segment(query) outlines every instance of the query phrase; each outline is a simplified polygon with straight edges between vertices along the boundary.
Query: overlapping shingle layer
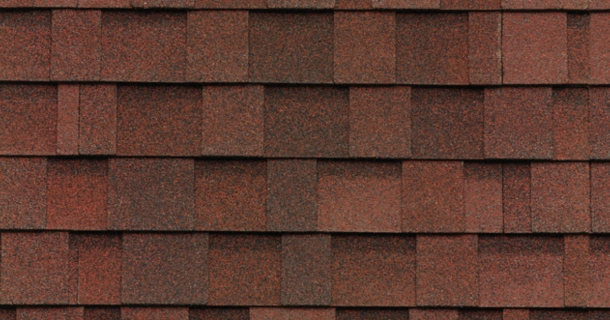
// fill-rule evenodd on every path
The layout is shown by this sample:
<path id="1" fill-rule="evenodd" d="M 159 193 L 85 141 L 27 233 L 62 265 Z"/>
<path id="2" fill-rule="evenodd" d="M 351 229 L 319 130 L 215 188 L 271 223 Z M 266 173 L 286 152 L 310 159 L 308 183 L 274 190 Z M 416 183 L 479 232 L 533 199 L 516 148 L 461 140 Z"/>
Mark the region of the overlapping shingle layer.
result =
<path id="1" fill-rule="evenodd" d="M 608 0 L 0 0 L 0 320 L 130 320 L 142 319 L 213 320 L 491 320 L 610 319 L 610 11 Z"/>

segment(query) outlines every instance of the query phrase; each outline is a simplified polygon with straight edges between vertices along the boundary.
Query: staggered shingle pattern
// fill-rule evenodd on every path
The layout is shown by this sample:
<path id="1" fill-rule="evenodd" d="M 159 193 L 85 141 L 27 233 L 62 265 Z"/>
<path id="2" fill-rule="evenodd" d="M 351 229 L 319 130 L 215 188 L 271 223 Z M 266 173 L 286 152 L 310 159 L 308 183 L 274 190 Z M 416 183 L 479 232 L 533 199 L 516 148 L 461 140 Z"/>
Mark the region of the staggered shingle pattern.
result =
<path id="1" fill-rule="evenodd" d="M 610 320 L 610 0 L 0 0 L 0 320 L 544 320 Z"/>

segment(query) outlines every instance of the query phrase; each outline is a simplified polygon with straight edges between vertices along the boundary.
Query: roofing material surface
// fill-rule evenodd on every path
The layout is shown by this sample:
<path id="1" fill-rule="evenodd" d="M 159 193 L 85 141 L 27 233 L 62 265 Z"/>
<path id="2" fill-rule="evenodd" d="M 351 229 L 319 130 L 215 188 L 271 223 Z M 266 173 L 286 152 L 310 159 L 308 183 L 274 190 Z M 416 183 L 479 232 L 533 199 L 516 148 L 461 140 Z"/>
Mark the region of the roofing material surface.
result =
<path id="1" fill-rule="evenodd" d="M 116 320 L 121 319 L 340 320 L 401 319 L 484 320 L 610 319 L 610 53 L 610 2 L 601 0 L 495 1 L 429 0 L 0 0 L 0 183 L 0 320 Z"/>

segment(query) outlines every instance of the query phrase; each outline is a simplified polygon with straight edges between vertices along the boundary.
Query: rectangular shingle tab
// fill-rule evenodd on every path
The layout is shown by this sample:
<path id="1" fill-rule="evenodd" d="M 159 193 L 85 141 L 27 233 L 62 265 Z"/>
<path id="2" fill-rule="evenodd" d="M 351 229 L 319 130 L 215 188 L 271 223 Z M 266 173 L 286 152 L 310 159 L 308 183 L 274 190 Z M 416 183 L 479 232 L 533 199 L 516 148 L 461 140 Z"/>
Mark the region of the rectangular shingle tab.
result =
<path id="1" fill-rule="evenodd" d="M 99 10 L 72 10 L 63 9 L 59 10 L 53 10 L 52 17 L 52 36 L 51 77 L 54 80 L 67 81 L 94 81 L 100 79 L 101 41 L 101 20 L 102 12 Z"/>
<path id="2" fill-rule="evenodd" d="M 187 12 L 128 11 L 117 11 L 109 10 L 102 13 L 102 46 L 101 79 L 108 81 L 166 82 L 179 82 L 185 80 L 187 63 L 186 38 L 187 32 Z"/>
<path id="3" fill-rule="evenodd" d="M 194 221 L 194 159 L 144 158 L 110 158 L 109 165 L 108 227 L 114 230 L 192 230 Z"/>
<path id="4" fill-rule="evenodd" d="M 47 81 L 50 79 L 51 60 L 51 36 L 52 22 L 50 10 L 40 10 L 36 11 L 3 11 L 0 15 L 0 42 L 4 44 L 0 49 L 0 79 L 4 80 Z"/>
<path id="5" fill-rule="evenodd" d="M 332 274 L 332 305 L 339 306 L 387 306 L 402 307 L 415 305 L 416 241 L 414 237 L 408 236 L 381 235 L 377 236 L 359 235 L 336 235 L 331 238 L 332 258 L 331 266 Z"/>
<path id="6" fill-rule="evenodd" d="M 248 11 L 223 11 L 201 10 L 199 11 L 189 11 L 188 15 L 187 30 L 188 59 L 187 78 L 191 81 L 216 82 L 246 82 L 248 75 L 248 54 L 249 50 L 248 35 Z"/>
<path id="7" fill-rule="evenodd" d="M 305 305 L 306 306 L 325 306 L 330 304 L 331 300 L 331 271 L 330 267 L 331 257 L 331 236 L 322 234 L 314 234 L 310 235 L 282 235 L 282 305 L 295 306 Z"/>
<path id="8" fill-rule="evenodd" d="M 295 83 L 333 83 L 333 14 L 325 12 L 302 13 L 282 12 L 251 12 L 249 19 L 249 39 L 250 43 L 249 60 L 250 80 L 254 82 Z"/>
<path id="9" fill-rule="evenodd" d="M 77 293 L 77 279 L 75 273 L 76 264 L 71 251 L 75 249 L 70 247 L 68 232 L 28 232 L 24 233 L 2 233 L 2 295 L 4 299 L 3 303 L 22 305 L 67 305 L 76 303 Z"/>

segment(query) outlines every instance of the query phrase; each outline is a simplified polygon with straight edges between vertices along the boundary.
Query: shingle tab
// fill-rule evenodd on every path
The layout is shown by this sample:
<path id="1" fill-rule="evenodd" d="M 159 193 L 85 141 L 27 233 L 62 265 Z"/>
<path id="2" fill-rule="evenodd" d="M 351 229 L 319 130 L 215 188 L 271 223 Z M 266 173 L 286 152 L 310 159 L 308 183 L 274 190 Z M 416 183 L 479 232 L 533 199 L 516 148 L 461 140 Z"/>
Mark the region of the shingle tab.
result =
<path id="1" fill-rule="evenodd" d="M 478 290 L 478 239 L 476 235 L 443 236 L 429 235 L 417 236 L 417 306 L 478 306 L 479 299 Z"/>
<path id="2" fill-rule="evenodd" d="M 189 309 L 184 307 L 180 308 L 173 308 L 151 307 L 121 307 L 121 320 L 164 320 L 168 319 L 177 320 L 185 320 L 189 319 Z"/>
<path id="3" fill-rule="evenodd" d="M 335 72 L 334 77 L 335 83 L 395 83 L 396 60 L 395 56 L 396 52 L 395 45 L 396 38 L 395 33 L 396 28 L 395 13 L 391 12 L 357 12 L 337 11 L 334 15 L 335 40 L 334 45 L 334 64 Z"/>
<path id="4" fill-rule="evenodd" d="M 531 194 L 532 216 L 532 231 L 537 233 L 560 232 L 569 233 L 590 232 L 591 226 L 590 200 L 591 196 L 590 187 L 590 171 L 589 164 L 584 162 L 563 162 L 559 163 L 533 162 L 531 169 L 531 179 L 532 183 Z"/>
<path id="5" fill-rule="evenodd" d="M 5 157 L 0 159 L 0 228 L 5 229 L 44 229 L 46 225 L 47 215 L 47 160 L 44 158 L 11 158 Z"/>
<path id="6" fill-rule="evenodd" d="M 269 8 L 278 9 L 306 8 L 313 9 L 330 9 L 334 8 L 335 4 L 335 0 L 267 0 L 267 4 Z"/>
<path id="7" fill-rule="evenodd" d="M 270 157 L 319 157 L 324 158 L 347 157 L 349 152 L 349 93 L 347 89 L 331 87 L 266 87 L 265 92 L 265 154 Z"/>
<path id="8" fill-rule="evenodd" d="M 122 235 L 123 249 L 121 300 L 122 304 L 172 304 L 176 305 L 195 304 L 206 304 L 208 296 L 208 235 L 204 233 L 182 234 L 135 234 L 127 233 Z"/>
<path id="9" fill-rule="evenodd" d="M 78 85 L 58 85 L 57 110 L 58 110 L 57 121 L 57 154 L 62 155 L 78 155 L 79 125 L 79 99 L 80 89 Z"/>
<path id="10" fill-rule="evenodd" d="M 501 0 L 441 0 L 441 9 L 448 10 L 497 10 L 501 8 Z"/>
<path id="11" fill-rule="evenodd" d="M 447 309 L 423 309 L 415 308 L 409 310 L 409 319 L 412 320 L 459 320 L 459 313 L 457 310 Z"/>
<path id="12" fill-rule="evenodd" d="M 413 88 L 412 93 L 412 152 L 414 158 L 425 159 L 477 159 L 483 157 L 484 145 L 484 115 L 485 107 L 483 90 L 475 89 L 429 88 Z"/>
<path id="13" fill-rule="evenodd" d="M 121 236 L 117 234 L 108 234 L 85 233 L 81 234 L 71 234 L 71 244 L 77 252 L 78 256 L 78 303 L 89 305 L 118 305 L 121 301 L 121 275 L 123 248 Z M 116 314 L 118 310 L 114 312 L 106 310 L 98 313 L 109 314 Z M 88 314 L 87 309 L 84 314 Z"/>
<path id="14" fill-rule="evenodd" d="M 610 54 L 608 54 L 608 48 L 610 48 L 610 36 L 606 31 L 610 29 L 610 13 L 604 12 L 590 13 L 590 33 L 595 36 L 590 38 L 590 58 L 591 76 L 590 80 L 592 84 L 606 84 L 610 82 L 610 72 L 607 71 L 610 64 Z"/>
<path id="15" fill-rule="evenodd" d="M 69 232 L 28 232 L 26 233 L 2 233 L 2 280 L 2 295 L 4 299 L 3 304 L 32 305 L 48 305 L 59 304 L 64 305 L 76 303 L 77 293 L 76 257 L 73 253 L 74 249 L 69 246 Z"/>
<path id="16" fill-rule="evenodd" d="M 268 174 L 267 221 L 267 229 L 271 231 L 310 231 L 317 230 L 317 160 L 304 160 L 290 159 L 274 160 L 270 159 L 267 164 Z"/>
<path id="17" fill-rule="evenodd" d="M 372 0 L 372 4 L 373 8 L 378 9 L 436 9 L 440 8 L 441 0 Z"/>
<path id="18" fill-rule="evenodd" d="M 266 162 L 262 160 L 242 160 L 238 161 L 223 160 L 219 161 L 197 161 L 195 165 L 195 230 L 262 231 L 266 229 L 267 174 Z"/>
<path id="19" fill-rule="evenodd" d="M 524 163 L 503 163 L 503 178 L 502 182 L 504 225 L 503 229 L 505 233 L 529 233 L 532 231 L 531 208 L 531 166 L 529 162 Z"/>
<path id="20" fill-rule="evenodd" d="M 465 225 L 465 231 L 470 232 L 498 233 L 503 231 L 503 209 L 502 202 L 503 198 L 502 171 L 502 164 L 490 162 L 468 162 L 464 164 L 464 203 Z"/>
<path id="21" fill-rule="evenodd" d="M 188 12 L 188 47 L 187 51 L 188 55 L 187 79 L 191 81 L 214 82 L 242 82 L 247 81 L 248 73 L 248 53 L 249 49 L 248 36 L 248 11 L 223 11 L 202 10 Z"/>
<path id="22" fill-rule="evenodd" d="M 568 67 L 569 83 L 587 83 L 590 81 L 591 67 L 590 55 L 591 47 L 590 15 L 587 13 L 568 13 L 567 19 L 568 63 Z"/>
<path id="23" fill-rule="evenodd" d="M 51 11 L 36 10 L 38 11 L 3 11 L 0 15 L 0 43 L 4 44 L 0 49 L 0 80 L 45 81 L 50 80 L 51 58 L 51 32 L 52 26 L 51 15 Z"/>
<path id="24" fill-rule="evenodd" d="M 194 5 L 195 8 L 204 8 L 208 9 L 212 8 L 217 9 L 256 9 L 267 8 L 266 0 L 195 0 Z"/>
<path id="25" fill-rule="evenodd" d="M 564 238 L 564 268 L 565 276 L 564 280 L 565 290 L 565 305 L 568 307 L 587 307 L 591 298 L 590 289 L 591 285 L 590 280 L 590 240 L 588 235 L 566 235 Z"/>
<path id="26" fill-rule="evenodd" d="M 610 274 L 608 268 L 610 261 L 610 242 L 607 237 L 599 236 L 594 236 L 590 238 L 589 257 L 589 274 L 590 284 L 589 291 L 590 295 L 586 306 L 593 307 L 599 307 L 608 308 L 610 305 L 610 299 L 608 295 L 610 292 L 608 285 L 610 282 Z"/>
<path id="27" fill-rule="evenodd" d="M 57 143 L 58 91 L 56 86 L 52 85 L 20 84 L 1 84 L 0 89 L 0 154 L 11 155 L 54 155 L 57 151 Z"/>
<path id="28" fill-rule="evenodd" d="M 194 159 L 138 158 L 110 158 L 109 163 L 109 178 L 108 217 L 109 228 L 115 230 L 192 230 L 193 226 L 194 202 Z"/>
<path id="29" fill-rule="evenodd" d="M 590 158 L 591 150 L 589 139 L 589 125 L 590 121 L 589 108 L 589 93 L 587 89 L 583 88 L 562 88 L 553 90 L 553 158 L 560 160 L 587 160 Z"/>
<path id="30" fill-rule="evenodd" d="M 402 168 L 403 197 L 404 207 L 402 223 L 402 232 L 423 232 L 427 233 L 448 232 L 463 232 L 465 228 L 463 161 L 404 161 Z"/>
<path id="31" fill-rule="evenodd" d="M 397 86 L 395 87 L 351 87 L 349 99 L 349 153 L 350 157 L 385 158 L 406 158 L 411 156 L 412 117 L 411 94 L 411 87 Z"/>
<path id="32" fill-rule="evenodd" d="M 502 42 L 502 14 L 498 12 L 470 12 L 468 17 L 469 29 L 469 79 L 471 84 L 498 84 L 502 83 L 502 50 L 501 46 Z M 488 0 L 481 0 L 477 1 L 467 0 L 452 1 L 457 5 L 457 2 L 461 2 L 465 5 L 481 7 L 487 6 L 494 7 L 494 1 Z M 499 0 L 495 2 L 499 5 Z M 442 3 L 448 2 L 446 0 Z"/>
<path id="33" fill-rule="evenodd" d="M 335 320 L 335 309 L 327 308 L 251 308 L 250 315 L 250 320 L 296 320 L 300 319 L 317 320 Z"/>
<path id="34" fill-rule="evenodd" d="M 264 152 L 264 87 L 257 85 L 250 85 L 246 86 L 207 86 L 203 89 L 202 126 L 202 154 L 216 156 L 262 156 Z"/>
<path id="35" fill-rule="evenodd" d="M 16 317 L 17 320 L 82 320 L 84 315 L 84 307 L 27 307 L 25 308 L 17 308 Z"/>
<path id="36" fill-rule="evenodd" d="M 322 231 L 339 232 L 399 232 L 401 228 L 401 169 L 400 162 L 359 162 L 337 161 L 319 161 L 318 166 L 318 229 Z"/>
<path id="37" fill-rule="evenodd" d="M 610 182 L 610 164 L 603 162 L 592 162 L 590 165 L 591 173 L 591 209 L 592 231 L 596 233 L 604 233 L 610 231 L 610 189 L 607 187 Z"/>
<path id="38" fill-rule="evenodd" d="M 48 179 L 48 196 L 47 229 L 72 230 L 106 230 L 108 223 L 107 211 L 108 193 L 108 163 L 104 160 L 86 160 L 50 159 L 48 163 L 47 175 Z"/>
<path id="39" fill-rule="evenodd" d="M 117 110 L 117 85 L 105 84 L 88 85 L 84 84 L 80 86 L 79 111 L 79 153 L 87 155 L 111 155 L 116 153 Z"/>
<path id="40" fill-rule="evenodd" d="M 551 159 L 553 154 L 553 126 L 552 89 L 548 87 L 503 87 L 485 89 L 485 157 L 490 158 L 529 159 Z"/>
<path id="41" fill-rule="evenodd" d="M 250 320 L 250 313 L 248 308 L 220 308 L 209 307 L 205 308 L 189 308 L 189 320 L 216 320 L 220 319 L 227 320 Z"/>
<path id="42" fill-rule="evenodd" d="M 563 262 L 563 237 L 539 236 L 488 236 L 480 235 L 479 240 L 479 285 L 480 307 L 563 307 L 564 303 Z"/>
<path id="43" fill-rule="evenodd" d="M 175 82 L 184 81 L 186 75 L 187 61 L 186 42 L 187 28 L 187 12 L 128 11 L 119 11 L 107 10 L 102 13 L 102 50 L 101 79 L 108 81 L 166 82 Z"/>
<path id="44" fill-rule="evenodd" d="M 326 306 L 330 304 L 331 300 L 331 271 L 330 267 L 331 257 L 331 235 L 314 235 L 282 235 L 282 290 L 281 295 L 282 305 L 292 306 L 299 305 Z"/>
<path id="45" fill-rule="evenodd" d="M 253 306 L 276 306 L 281 304 L 281 256 L 282 252 L 281 237 L 276 235 L 211 234 L 210 238 L 209 253 L 209 296 L 208 305 L 234 306 L 238 305 Z"/>
<path id="46" fill-rule="evenodd" d="M 121 309 L 118 307 L 85 307 L 84 312 L 84 320 L 121 320 Z"/>
<path id="47" fill-rule="evenodd" d="M 415 306 L 415 280 L 416 242 L 413 236 L 398 236 L 380 235 L 376 236 L 358 235 L 338 235 L 331 238 L 332 253 L 332 305 L 339 306 Z"/>
<path id="48" fill-rule="evenodd" d="M 250 41 L 249 64 L 250 80 L 254 82 L 295 83 L 333 83 L 333 14 L 324 12 L 302 13 L 251 12 L 249 23 L 249 37 Z"/>
<path id="49" fill-rule="evenodd" d="M 117 110 L 117 153 L 122 155 L 135 156 L 195 156 L 201 154 L 202 120 L 202 93 L 199 88 L 188 86 L 119 86 L 117 96 L 118 105 Z"/>
<path id="50" fill-rule="evenodd" d="M 396 19 L 397 30 L 396 57 L 397 82 L 411 84 L 429 84 L 433 85 L 452 84 L 469 84 L 468 55 L 468 15 L 464 13 L 399 13 Z"/>
<path id="51" fill-rule="evenodd" d="M 99 80 L 100 76 L 101 44 L 101 20 L 102 12 L 99 10 L 65 10 L 54 10 L 52 14 L 52 34 L 51 77 L 54 80 L 67 81 L 88 81 Z"/>
<path id="52" fill-rule="evenodd" d="M 395 308 L 341 308 L 336 310 L 337 320 L 401 320 L 408 319 L 409 315 L 409 309 L 403 308 L 399 309 Z"/>
<path id="53" fill-rule="evenodd" d="M 509 84 L 534 84 L 565 83 L 568 79 L 567 38 L 567 17 L 565 12 L 526 13 L 522 12 L 503 12 L 502 50 L 503 72 L 503 82 Z"/>

